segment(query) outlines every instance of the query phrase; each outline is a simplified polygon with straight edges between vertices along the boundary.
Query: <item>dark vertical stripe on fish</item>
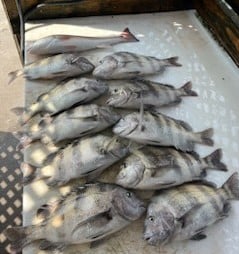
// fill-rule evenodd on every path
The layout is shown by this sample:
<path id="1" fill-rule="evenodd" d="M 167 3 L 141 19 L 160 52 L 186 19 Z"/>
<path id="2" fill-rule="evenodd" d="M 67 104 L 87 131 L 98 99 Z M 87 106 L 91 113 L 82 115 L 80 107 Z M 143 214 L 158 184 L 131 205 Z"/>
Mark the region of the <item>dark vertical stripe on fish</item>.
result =
<path id="1" fill-rule="evenodd" d="M 215 195 L 210 195 L 212 194 L 208 192 L 208 188 L 206 186 L 198 185 L 197 188 L 201 191 L 202 195 L 203 195 L 209 200 L 212 207 L 215 211 L 220 211 L 220 204 L 218 204 L 218 200 L 213 196 Z M 221 203 L 221 200 L 219 197 L 220 201 Z"/>

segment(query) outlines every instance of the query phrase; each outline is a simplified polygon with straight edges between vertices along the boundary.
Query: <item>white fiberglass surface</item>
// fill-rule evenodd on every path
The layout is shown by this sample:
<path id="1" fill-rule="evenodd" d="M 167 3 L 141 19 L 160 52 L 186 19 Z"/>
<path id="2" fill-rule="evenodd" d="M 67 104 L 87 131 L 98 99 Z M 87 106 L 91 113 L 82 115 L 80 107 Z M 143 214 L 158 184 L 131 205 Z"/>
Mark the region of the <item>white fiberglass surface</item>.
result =
<path id="1" fill-rule="evenodd" d="M 108 35 L 122 30 L 127 26 L 141 42 L 120 44 L 111 48 L 83 54 L 88 56 L 96 63 L 101 57 L 113 52 L 122 51 L 134 52 L 140 54 L 164 58 L 175 56 L 179 56 L 179 61 L 183 66 L 179 68 L 169 68 L 162 74 L 148 78 L 179 87 L 188 81 L 192 81 L 193 89 L 198 93 L 199 97 L 185 97 L 180 105 L 162 110 L 162 112 L 179 119 L 184 120 L 190 124 L 196 132 L 210 127 L 214 128 L 214 147 L 196 146 L 196 151 L 203 157 L 219 147 L 223 149 L 223 160 L 228 166 L 229 172 L 209 172 L 208 179 L 220 185 L 234 172 L 239 170 L 239 123 L 238 100 L 239 88 L 238 84 L 239 73 L 237 68 L 228 55 L 217 43 L 199 21 L 194 11 L 131 15 L 109 16 L 40 21 L 26 24 L 26 41 L 34 40 L 52 34 Z M 221 254 L 225 253 L 232 254 L 239 253 L 239 221 L 238 217 L 239 201 L 232 201 L 232 209 L 229 217 L 215 225 L 206 231 L 207 237 L 204 241 L 189 241 L 173 243 L 163 248 L 168 254 L 175 253 L 182 253 L 207 254 L 216 253 Z M 159 253 L 159 247 L 150 246 L 142 239 L 143 225 L 143 218 L 112 236 L 95 249 L 90 249 L 85 245 L 71 247 L 64 250 L 65 254 L 82 253 Z M 38 207 L 46 202 L 57 198 L 64 189 L 58 191 L 49 189 L 41 180 L 40 181 L 25 187 L 23 200 L 24 209 L 23 213 L 25 226 L 30 224 Z M 28 105 L 41 93 L 54 86 L 54 82 L 34 82 L 26 81 L 26 104 Z M 37 250 L 37 244 L 28 246 L 24 250 L 24 254 L 45 253 Z"/>

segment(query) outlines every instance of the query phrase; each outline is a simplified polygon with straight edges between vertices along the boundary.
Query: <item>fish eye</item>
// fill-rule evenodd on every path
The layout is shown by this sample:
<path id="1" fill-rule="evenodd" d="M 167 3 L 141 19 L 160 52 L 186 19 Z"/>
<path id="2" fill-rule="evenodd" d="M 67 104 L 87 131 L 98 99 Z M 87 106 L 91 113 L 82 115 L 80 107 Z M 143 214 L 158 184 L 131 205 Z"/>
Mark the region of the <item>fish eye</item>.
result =
<path id="1" fill-rule="evenodd" d="M 126 168 L 127 167 L 127 163 L 124 162 L 122 165 L 123 168 Z"/>
<path id="2" fill-rule="evenodd" d="M 98 62 L 101 64 L 104 62 L 101 60 Z"/>
<path id="3" fill-rule="evenodd" d="M 130 192 L 126 192 L 126 196 L 129 198 L 133 197 L 132 196 L 132 193 Z"/>
<path id="4" fill-rule="evenodd" d="M 154 217 L 153 216 L 149 216 L 148 220 L 152 222 L 154 221 Z"/>
<path id="5" fill-rule="evenodd" d="M 114 89 L 114 92 L 117 93 L 118 91 L 118 89 Z"/>

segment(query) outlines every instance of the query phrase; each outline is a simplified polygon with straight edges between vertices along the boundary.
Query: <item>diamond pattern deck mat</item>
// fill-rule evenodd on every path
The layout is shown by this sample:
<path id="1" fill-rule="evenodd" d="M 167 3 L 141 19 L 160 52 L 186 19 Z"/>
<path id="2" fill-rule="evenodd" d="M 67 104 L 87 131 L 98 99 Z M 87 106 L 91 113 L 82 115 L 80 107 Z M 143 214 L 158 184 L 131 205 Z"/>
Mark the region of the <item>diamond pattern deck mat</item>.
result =
<path id="1" fill-rule="evenodd" d="M 5 132 L 0 132 L 0 254 L 9 253 L 9 243 L 6 238 L 2 233 L 5 228 L 9 226 L 17 226 L 21 225 L 22 221 L 22 187 L 20 183 L 22 178 L 20 167 L 20 163 L 22 160 L 22 152 L 16 151 L 16 147 L 19 142 L 11 133 Z"/>

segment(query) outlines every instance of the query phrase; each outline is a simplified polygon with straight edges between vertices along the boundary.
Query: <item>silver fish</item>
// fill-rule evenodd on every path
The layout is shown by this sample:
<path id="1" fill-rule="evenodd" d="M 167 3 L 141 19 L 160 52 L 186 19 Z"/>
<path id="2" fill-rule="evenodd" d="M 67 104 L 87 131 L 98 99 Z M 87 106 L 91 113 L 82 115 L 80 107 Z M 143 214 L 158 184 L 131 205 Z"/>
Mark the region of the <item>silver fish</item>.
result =
<path id="1" fill-rule="evenodd" d="M 75 188 L 66 196 L 54 202 L 46 204 L 38 209 L 37 215 L 42 221 L 37 224 L 24 227 L 17 227 L 7 228 L 4 233 L 8 239 L 13 242 L 11 248 L 16 253 L 20 252 L 24 247 L 40 239 L 39 249 L 43 250 L 56 251 L 63 251 L 68 245 L 94 242 L 99 240 L 116 232 L 125 227 L 142 216 L 146 209 L 144 203 L 131 192 L 116 185 L 99 183 L 94 184 L 89 184 Z"/>
<path id="2" fill-rule="evenodd" d="M 181 186 L 162 191 L 158 195 L 154 196 L 148 208 L 147 215 L 145 221 L 144 239 L 150 244 L 154 245 L 159 244 L 163 245 L 164 244 L 175 239 L 190 239 L 199 240 L 206 237 L 203 232 L 208 226 L 228 215 L 229 205 L 228 207 L 229 200 L 239 199 L 239 180 L 238 173 L 234 173 L 221 188 L 216 188 L 212 186 L 204 184 L 185 184 Z"/>
<path id="3" fill-rule="evenodd" d="M 197 96 L 197 93 L 191 90 L 192 86 L 191 82 L 188 82 L 181 87 L 177 89 L 171 85 L 155 82 L 144 80 L 131 80 L 127 81 L 121 81 L 114 83 L 109 86 L 109 90 L 111 94 L 110 98 L 107 100 L 107 104 L 114 107 L 120 108 L 139 109 L 142 103 L 144 106 L 144 108 L 156 107 L 178 105 L 182 100 L 181 96 Z"/>
<path id="4" fill-rule="evenodd" d="M 96 77 L 103 79 L 125 79 L 134 78 L 139 76 L 150 75 L 158 73 L 164 71 L 166 67 L 175 66 L 181 66 L 181 64 L 177 63 L 178 57 L 173 57 L 165 59 L 159 59 L 155 57 L 139 55 L 134 53 L 126 52 L 119 52 L 112 54 L 105 57 L 101 60 L 99 65 L 94 69 L 93 74 Z"/>
<path id="5" fill-rule="evenodd" d="M 107 128 L 115 123 L 120 119 L 120 115 L 114 111 L 110 107 L 99 106 L 95 104 L 90 104 L 86 105 L 82 105 L 64 112 L 56 116 L 51 117 L 49 116 L 42 119 L 39 124 L 39 128 L 27 134 L 28 143 L 34 141 L 32 140 L 41 139 L 43 143 L 57 143 L 64 140 L 68 140 L 99 132 Z"/>
<path id="6" fill-rule="evenodd" d="M 32 63 L 25 65 L 23 70 L 19 70 L 8 73 L 9 79 L 9 84 L 19 76 L 23 76 L 25 78 L 30 80 L 41 79 L 52 79 L 59 78 L 64 79 L 70 77 L 78 76 L 93 71 L 94 65 L 90 61 L 83 57 L 78 53 L 74 53 L 70 54 L 64 53 L 66 54 L 60 54 L 42 59 L 36 61 Z"/>
<path id="7" fill-rule="evenodd" d="M 115 137 L 111 137 L 99 134 L 94 136 L 82 138 L 67 146 L 57 153 L 50 156 L 43 167 L 35 170 L 29 165 L 25 164 L 22 165 L 22 169 L 24 173 L 23 183 L 27 184 L 38 179 L 46 179 L 46 183 L 51 186 L 62 185 L 73 179 L 85 177 L 91 180 L 98 176 L 102 171 L 116 162 L 128 154 L 129 148 L 120 140 Z"/>
<path id="8" fill-rule="evenodd" d="M 42 167 L 47 159 L 49 155 L 55 153 L 61 149 L 61 146 L 59 145 L 55 145 L 51 143 L 46 145 L 47 144 L 44 144 L 38 140 L 33 142 L 32 142 L 24 147 L 24 159 L 25 163 L 29 164 L 35 167 Z"/>
<path id="9" fill-rule="evenodd" d="M 211 146 L 213 145 L 213 140 L 210 138 L 213 134 L 213 129 L 208 129 L 204 131 L 195 133 L 192 129 L 186 122 L 179 120 L 174 119 L 164 115 L 157 112 L 145 112 L 143 117 L 138 113 L 132 113 L 127 115 L 120 120 L 113 128 L 113 132 L 119 136 L 133 140 L 137 142 L 147 144 L 159 146 L 173 146 L 180 150 L 185 151 L 190 151 L 194 150 L 195 143 L 198 143 Z"/>
<path id="10" fill-rule="evenodd" d="M 108 86 L 104 83 L 100 81 L 92 79 L 84 78 L 76 78 L 78 79 L 73 79 L 67 82 L 62 85 L 59 85 L 52 89 L 48 92 L 39 96 L 36 102 L 29 106 L 25 111 L 21 108 L 15 108 L 11 110 L 18 115 L 22 115 L 21 118 L 21 124 L 26 123 L 31 117 L 40 112 L 47 112 L 52 115 L 62 111 L 71 107 L 76 104 L 82 104 L 90 101 L 98 97 L 104 93 L 108 90 Z"/>
<path id="11" fill-rule="evenodd" d="M 133 152 L 127 157 L 121 167 L 121 169 L 115 180 L 116 184 L 120 185 L 126 188 L 141 189 L 160 189 L 167 188 L 196 180 L 202 180 L 206 175 L 206 170 L 211 169 L 227 171 L 226 165 L 221 162 L 222 152 L 220 148 L 204 158 L 200 158 L 196 152 L 188 153 L 181 152 L 171 148 L 146 147 L 147 146 Z"/>
<path id="12" fill-rule="evenodd" d="M 117 44 L 122 43 L 133 42 L 137 42 L 138 40 L 130 31 L 127 27 L 119 35 L 115 35 L 104 37 L 87 37 L 83 36 L 65 35 L 53 35 L 42 38 L 33 42 L 28 49 L 28 53 L 33 54 L 39 55 L 54 54 L 74 52 L 79 52 L 97 48 L 103 48 L 111 46 Z"/>

